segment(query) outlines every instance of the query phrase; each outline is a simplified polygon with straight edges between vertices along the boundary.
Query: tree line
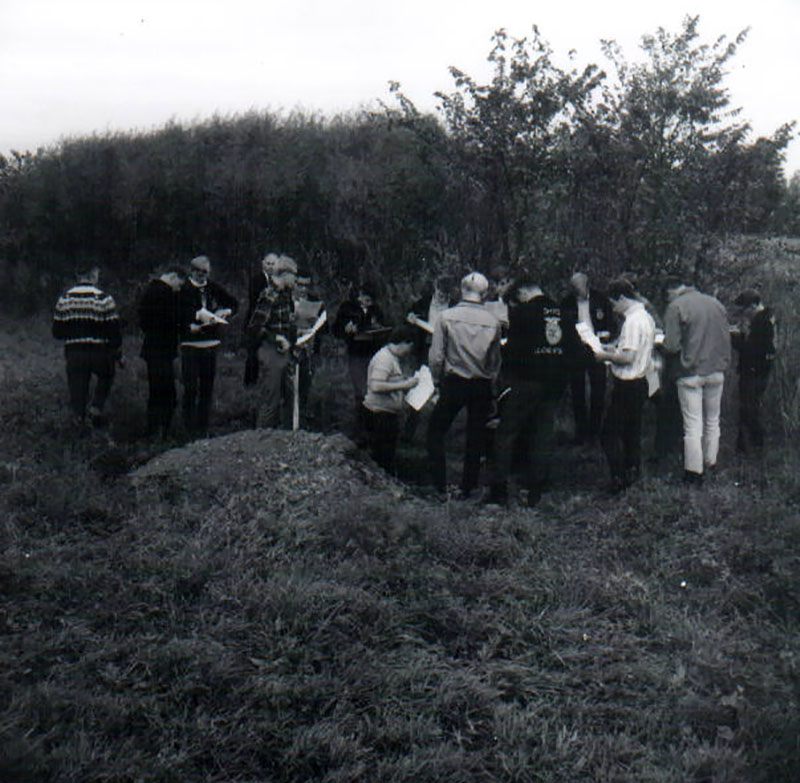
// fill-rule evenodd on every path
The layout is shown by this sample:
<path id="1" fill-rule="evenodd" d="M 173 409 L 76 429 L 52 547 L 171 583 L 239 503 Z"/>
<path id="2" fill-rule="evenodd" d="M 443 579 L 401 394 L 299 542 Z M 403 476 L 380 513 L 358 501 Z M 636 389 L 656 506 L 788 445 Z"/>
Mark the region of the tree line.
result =
<path id="1" fill-rule="evenodd" d="M 561 68 L 538 30 L 522 40 L 497 31 L 488 58 L 494 73 L 485 84 L 454 68 L 452 90 L 437 93 L 437 113 L 422 113 L 396 83 L 381 108 L 328 118 L 316 114 L 255 112 L 185 125 L 175 121 L 149 133 L 117 133 L 64 140 L 54 147 L 0 158 L 0 269 L 4 299 L 32 308 L 47 301 L 77 267 L 97 262 L 113 280 L 138 280 L 159 264 L 184 261 L 201 252 L 213 257 L 220 277 L 244 281 L 266 251 L 287 252 L 328 285 L 365 275 L 385 282 L 428 273 L 434 264 L 488 269 L 495 264 L 526 264 L 547 279 L 578 267 L 608 275 L 628 271 L 645 278 L 679 265 L 701 276 L 713 238 L 730 234 L 800 233 L 800 174 L 785 183 L 782 160 L 794 126 L 787 122 L 770 136 L 752 140 L 748 125 L 731 105 L 723 77 L 747 32 L 707 44 L 700 40 L 697 17 L 687 17 L 676 34 L 663 29 L 642 38 L 643 61 L 629 64 L 613 41 L 602 43 L 610 67 Z"/>

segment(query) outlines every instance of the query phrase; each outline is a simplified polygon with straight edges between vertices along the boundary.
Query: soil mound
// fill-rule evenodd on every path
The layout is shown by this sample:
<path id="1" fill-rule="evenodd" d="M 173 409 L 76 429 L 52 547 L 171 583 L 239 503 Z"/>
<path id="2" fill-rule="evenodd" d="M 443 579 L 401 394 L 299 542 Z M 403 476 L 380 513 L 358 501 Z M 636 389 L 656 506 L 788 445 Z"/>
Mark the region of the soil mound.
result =
<path id="1" fill-rule="evenodd" d="M 405 488 L 363 456 L 349 439 L 341 435 L 327 435 L 303 431 L 265 430 L 244 431 L 220 437 L 195 441 L 185 446 L 165 452 L 129 473 L 133 484 L 141 493 L 153 489 L 159 494 L 187 500 L 195 499 L 200 504 L 227 502 L 234 498 L 239 502 L 252 503 L 254 507 L 292 505 L 303 505 L 314 511 L 367 495 L 379 496 L 388 503 L 406 494 Z"/>

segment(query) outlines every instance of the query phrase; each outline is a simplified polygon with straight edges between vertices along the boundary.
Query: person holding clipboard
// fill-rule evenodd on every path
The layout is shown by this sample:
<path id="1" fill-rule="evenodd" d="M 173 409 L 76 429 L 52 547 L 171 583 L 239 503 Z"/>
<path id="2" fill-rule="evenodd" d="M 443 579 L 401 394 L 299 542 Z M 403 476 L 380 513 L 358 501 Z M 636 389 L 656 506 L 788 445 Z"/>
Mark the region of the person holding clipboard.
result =
<path id="1" fill-rule="evenodd" d="M 332 327 L 333 335 L 345 340 L 347 351 L 348 369 L 353 390 L 356 421 L 355 425 L 357 438 L 363 436 L 365 423 L 363 403 L 367 388 L 367 369 L 370 361 L 376 350 L 383 344 L 392 328 L 383 326 L 383 314 L 375 299 L 375 290 L 370 283 L 363 283 L 356 288 L 355 296 L 344 301 L 340 307 Z"/>

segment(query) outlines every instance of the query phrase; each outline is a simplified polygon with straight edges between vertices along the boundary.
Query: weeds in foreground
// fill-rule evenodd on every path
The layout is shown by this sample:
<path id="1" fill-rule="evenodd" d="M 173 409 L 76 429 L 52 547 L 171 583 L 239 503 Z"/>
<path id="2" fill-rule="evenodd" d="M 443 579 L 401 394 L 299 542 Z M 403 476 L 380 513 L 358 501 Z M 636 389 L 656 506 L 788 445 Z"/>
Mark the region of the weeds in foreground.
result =
<path id="1" fill-rule="evenodd" d="M 160 450 L 135 438 L 138 412 L 133 386 L 117 390 L 130 418 L 117 425 L 117 443 L 68 439 L 54 395 L 58 367 L 42 362 L 41 381 L 7 391 L 0 445 L 2 512 L 0 679 L 0 779 L 24 783 L 330 781 L 559 781 L 580 782 L 791 781 L 798 780 L 800 665 L 796 642 L 800 612 L 800 481 L 793 451 L 774 452 L 760 469 L 731 457 L 703 490 L 685 489 L 656 472 L 620 498 L 608 499 L 591 479 L 603 462 L 591 456 L 534 511 L 428 502 L 344 451 L 339 442 L 304 432 L 292 439 L 242 431 L 171 453 L 173 472 L 154 468 L 146 481 L 131 483 L 128 473 Z M 221 472 L 223 459 L 239 468 Z"/>

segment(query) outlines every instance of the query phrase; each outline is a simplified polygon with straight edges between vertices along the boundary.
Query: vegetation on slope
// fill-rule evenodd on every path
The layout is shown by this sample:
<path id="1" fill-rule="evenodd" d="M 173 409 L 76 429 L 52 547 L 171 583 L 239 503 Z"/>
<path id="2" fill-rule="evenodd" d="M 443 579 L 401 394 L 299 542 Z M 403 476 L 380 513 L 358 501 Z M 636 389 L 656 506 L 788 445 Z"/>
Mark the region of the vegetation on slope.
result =
<path id="1" fill-rule="evenodd" d="M 675 482 L 676 469 L 649 470 L 642 484 L 613 500 L 601 492 L 605 468 L 601 454 L 565 452 L 566 469 L 536 511 L 428 501 L 421 490 L 383 475 L 341 435 L 241 430 L 240 368 L 227 358 L 221 368 L 217 426 L 240 431 L 167 449 L 136 438 L 143 421 L 143 379 L 135 374 L 134 345 L 114 397 L 114 444 L 102 437 L 75 441 L 66 428 L 61 358 L 42 326 L 28 323 L 3 331 L 4 380 L 0 458 L 2 548 L 0 777 L 22 783 L 330 781 L 660 781 L 792 781 L 798 779 L 800 496 L 796 451 L 788 446 L 770 449 L 763 464 L 735 459 L 726 438 L 719 473 L 699 491 Z M 318 383 L 330 382 L 346 400 L 343 359 L 331 353 Z M 733 435 L 728 401 L 725 436 Z"/>

